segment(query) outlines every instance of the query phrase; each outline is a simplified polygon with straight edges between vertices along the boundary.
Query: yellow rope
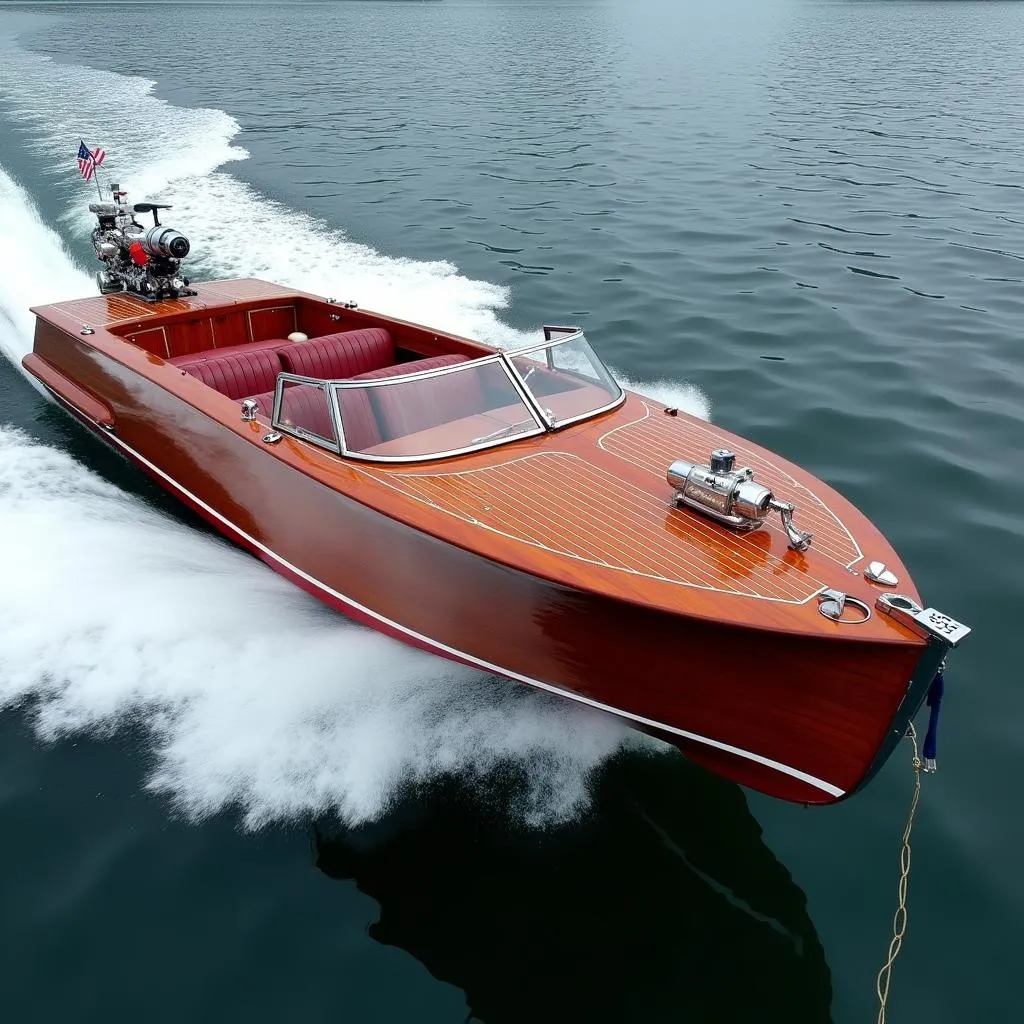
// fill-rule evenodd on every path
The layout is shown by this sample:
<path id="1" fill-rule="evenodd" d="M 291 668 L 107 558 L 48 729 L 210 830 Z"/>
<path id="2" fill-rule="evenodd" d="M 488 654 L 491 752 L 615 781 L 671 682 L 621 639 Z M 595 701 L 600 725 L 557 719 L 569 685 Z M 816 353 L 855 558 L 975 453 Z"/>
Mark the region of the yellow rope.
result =
<path id="1" fill-rule="evenodd" d="M 907 734 L 913 748 L 912 762 L 915 784 L 906 826 L 903 832 L 900 862 L 900 877 L 898 887 L 898 906 L 893 919 L 893 936 L 890 943 L 887 960 L 879 972 L 876 981 L 876 989 L 880 1005 L 876 1024 L 886 1024 L 886 1008 L 893 966 L 901 948 L 908 918 L 906 903 L 911 862 L 911 834 L 920 795 L 922 762 L 919 757 L 916 730 L 911 722 Z"/>

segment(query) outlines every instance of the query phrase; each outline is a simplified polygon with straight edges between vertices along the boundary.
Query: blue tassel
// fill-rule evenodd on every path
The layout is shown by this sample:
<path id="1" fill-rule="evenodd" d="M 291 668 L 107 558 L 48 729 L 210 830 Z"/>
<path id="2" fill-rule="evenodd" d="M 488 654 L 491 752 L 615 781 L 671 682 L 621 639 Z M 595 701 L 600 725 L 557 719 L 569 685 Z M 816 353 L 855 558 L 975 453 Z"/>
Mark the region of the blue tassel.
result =
<path id="1" fill-rule="evenodd" d="M 935 676 L 930 686 L 926 702 L 930 709 L 929 723 L 923 747 L 924 763 L 924 771 L 933 772 L 937 770 L 937 734 L 939 717 L 944 690 L 944 679 L 941 669 Z"/>

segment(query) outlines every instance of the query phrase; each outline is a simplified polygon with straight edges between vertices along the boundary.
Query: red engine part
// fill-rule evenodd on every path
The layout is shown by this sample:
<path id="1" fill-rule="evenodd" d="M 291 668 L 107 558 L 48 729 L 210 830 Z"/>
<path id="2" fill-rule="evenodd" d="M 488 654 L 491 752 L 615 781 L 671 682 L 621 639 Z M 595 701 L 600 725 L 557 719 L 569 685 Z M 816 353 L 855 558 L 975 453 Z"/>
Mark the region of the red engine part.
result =
<path id="1" fill-rule="evenodd" d="M 128 251 L 133 262 L 139 267 L 143 267 L 148 264 L 149 258 L 142 245 L 141 242 L 135 241 L 129 247 Z"/>

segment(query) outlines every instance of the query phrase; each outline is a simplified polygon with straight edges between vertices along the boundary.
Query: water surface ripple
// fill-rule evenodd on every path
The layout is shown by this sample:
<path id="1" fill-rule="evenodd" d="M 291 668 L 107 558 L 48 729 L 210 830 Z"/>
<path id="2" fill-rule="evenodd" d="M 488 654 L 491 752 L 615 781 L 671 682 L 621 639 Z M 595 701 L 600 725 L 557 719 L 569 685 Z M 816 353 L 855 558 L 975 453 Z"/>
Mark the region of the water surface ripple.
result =
<path id="1" fill-rule="evenodd" d="M 631 381 L 690 383 L 710 398 L 715 420 L 805 465 L 855 501 L 893 540 L 927 599 L 977 630 L 950 664 L 938 775 L 927 779 L 915 835 L 909 936 L 896 970 L 889 1017 L 942 1024 L 1005 1018 L 1017 1002 L 1011 956 L 1024 946 L 1024 883 L 1016 861 L 1024 841 L 1015 776 L 1024 752 L 1016 614 L 1024 605 L 1024 362 L 1019 341 L 1024 315 L 1024 6 L 1011 3 L 612 0 L 606 3 L 452 2 L 47 7 L 46 17 L 6 4 L 0 29 L 0 341 L 11 356 L 28 341 L 24 304 L 44 277 L 54 293 L 87 286 L 85 187 L 69 178 L 79 135 L 108 146 L 111 167 L 139 193 L 161 193 L 192 237 L 202 272 L 261 274 L 505 343 L 544 322 L 581 321 L 597 349 Z M 83 439 L 10 369 L 0 368 L 4 442 L 8 566 L 43 563 L 6 583 L 6 620 L 23 624 L 0 644 L 0 701 L 24 703 L 0 719 L 1 880 L 10 1019 L 128 1019 L 224 1018 L 407 1021 L 873 1020 L 873 986 L 895 899 L 898 841 L 912 785 L 907 750 L 898 754 L 866 792 L 828 812 L 804 812 L 719 783 L 675 759 L 631 748 L 618 732 L 494 691 L 344 635 L 212 541 L 151 487 Z M 231 612 L 232 579 L 282 614 L 243 676 L 225 672 L 216 652 L 248 642 L 244 620 Z M 288 650 L 315 642 L 347 665 L 338 682 L 303 648 L 300 702 L 283 698 Z M 125 499 L 28 437 L 63 450 L 131 495 Z M 63 726 L 114 735 L 40 746 Z M 234 831 L 245 820 L 291 822 L 253 836 Z M 84 582 L 94 570 L 104 582 L 103 617 Z M 382 664 L 392 688 L 382 703 L 369 684 Z M 68 581 L 60 601 L 32 585 L 45 578 Z M 202 593 L 225 595 L 211 618 L 198 605 Z M 183 806 L 206 823 L 174 817 Z"/>

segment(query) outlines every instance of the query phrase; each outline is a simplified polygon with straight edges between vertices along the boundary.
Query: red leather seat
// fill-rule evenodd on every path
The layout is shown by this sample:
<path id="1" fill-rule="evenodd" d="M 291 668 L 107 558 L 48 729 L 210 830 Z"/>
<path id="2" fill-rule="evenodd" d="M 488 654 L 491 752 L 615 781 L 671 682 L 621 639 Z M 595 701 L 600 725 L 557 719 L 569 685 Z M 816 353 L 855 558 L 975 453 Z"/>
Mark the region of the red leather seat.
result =
<path id="1" fill-rule="evenodd" d="M 263 394 L 247 396 L 247 400 L 251 400 L 257 403 L 257 413 L 261 415 L 269 421 L 272 417 L 273 405 L 275 394 L 274 390 Z"/>
<path id="2" fill-rule="evenodd" d="M 383 437 L 375 409 L 389 409 L 392 403 L 401 406 L 405 402 L 418 408 L 424 403 L 408 397 L 417 387 L 411 384 L 406 386 L 340 389 L 338 394 L 346 449 L 353 452 L 363 451 L 387 439 L 413 432 L 403 428 L 396 433 L 393 428 Z M 334 437 L 328 409 L 319 392 L 311 388 L 290 387 L 286 391 L 286 405 L 282 419 L 331 439 Z M 378 379 L 439 368 L 467 361 L 467 356 L 452 354 L 387 366 L 350 378 L 354 380 Z M 471 378 L 468 388 L 452 389 L 451 378 L 446 376 L 425 386 L 431 389 L 431 396 L 444 396 L 442 421 L 449 416 L 447 401 L 457 390 L 463 391 L 463 399 L 476 400 L 477 408 L 464 412 L 457 410 L 454 415 L 468 415 L 482 407 L 482 395 L 475 377 Z M 257 411 L 269 421 L 272 417 L 274 394 L 272 390 L 266 393 L 249 396 L 257 403 Z M 396 391 L 395 403 L 389 402 L 383 397 L 390 391 Z"/>
<path id="3" fill-rule="evenodd" d="M 207 361 L 225 356 L 251 353 L 263 350 L 270 350 L 288 346 L 293 344 L 285 339 L 267 339 L 265 340 L 237 345 L 215 348 L 170 358 L 168 362 L 186 369 L 191 363 Z"/>
<path id="4" fill-rule="evenodd" d="M 425 430 L 451 420 L 473 415 L 484 410 L 486 404 L 479 378 L 473 370 L 442 375 L 420 382 L 412 382 L 371 389 L 371 401 L 377 411 L 384 439 L 397 438 Z M 467 361 L 465 356 L 441 356 L 402 365 L 405 373 Z"/>
<path id="5" fill-rule="evenodd" d="M 383 441 L 367 389 L 338 389 L 339 408 L 345 440 L 345 446 L 348 451 L 361 452 Z"/>
<path id="6" fill-rule="evenodd" d="M 348 378 L 359 374 L 389 366 L 395 362 L 395 347 L 388 332 L 381 328 L 370 328 L 325 336 L 289 346 L 279 351 L 286 372 L 326 380 Z"/>
<path id="7" fill-rule="evenodd" d="M 374 409 L 377 396 L 388 388 L 367 388 L 363 389 L 339 389 L 338 393 L 347 450 L 355 452 L 362 451 L 384 441 Z M 391 365 L 355 376 L 353 380 L 379 379 L 427 370 L 466 361 L 467 356 L 452 354 Z"/>
<path id="8" fill-rule="evenodd" d="M 285 425 L 305 429 L 331 441 L 337 441 L 333 424 L 327 403 L 327 397 L 320 389 L 298 385 L 292 385 L 285 388 L 281 421 Z M 257 411 L 270 421 L 272 416 L 275 391 L 249 397 L 257 403 Z"/>
<path id="9" fill-rule="evenodd" d="M 367 372 L 359 374 L 350 379 L 361 380 L 383 378 L 421 372 L 467 361 L 469 357 L 458 354 L 450 354 L 401 363 L 397 363 Z"/>
<path id="10" fill-rule="evenodd" d="M 256 351 L 223 356 L 194 362 L 180 367 L 186 372 L 228 397 L 234 399 L 241 399 L 249 395 L 260 394 L 274 388 L 278 374 L 282 372 L 281 360 L 275 350 L 263 349 Z"/>

